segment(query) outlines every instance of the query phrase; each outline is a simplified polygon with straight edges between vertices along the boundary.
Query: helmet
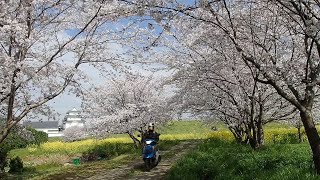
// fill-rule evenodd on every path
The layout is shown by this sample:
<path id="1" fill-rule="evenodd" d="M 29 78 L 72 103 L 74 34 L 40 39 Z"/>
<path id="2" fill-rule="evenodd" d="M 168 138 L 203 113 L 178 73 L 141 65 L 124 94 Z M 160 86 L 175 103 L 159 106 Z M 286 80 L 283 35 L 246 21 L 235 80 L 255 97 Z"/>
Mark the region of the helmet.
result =
<path id="1" fill-rule="evenodd" d="M 149 123 L 148 126 L 148 130 L 150 131 L 154 131 L 154 123 Z"/>

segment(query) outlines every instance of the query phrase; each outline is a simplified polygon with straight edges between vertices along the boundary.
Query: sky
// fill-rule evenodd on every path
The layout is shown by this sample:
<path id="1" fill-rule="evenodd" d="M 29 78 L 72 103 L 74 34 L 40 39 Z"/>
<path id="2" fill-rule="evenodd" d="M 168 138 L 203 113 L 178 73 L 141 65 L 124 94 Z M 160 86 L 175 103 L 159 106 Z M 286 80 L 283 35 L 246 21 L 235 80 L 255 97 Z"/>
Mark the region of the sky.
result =
<path id="1" fill-rule="evenodd" d="M 81 110 L 81 101 L 80 97 L 77 97 L 73 94 L 69 93 L 67 88 L 67 90 L 54 99 L 48 102 L 48 105 L 52 107 L 53 110 L 60 114 L 56 119 L 57 120 L 63 119 L 68 111 L 74 108 Z M 95 85 L 100 85 L 105 82 L 108 81 L 108 77 L 101 77 L 99 71 L 93 67 L 85 64 L 84 65 L 80 65 L 80 69 L 91 78 L 91 82 Z M 110 23 L 106 24 L 106 28 L 110 28 L 114 30 L 126 24 L 138 17 L 130 17 L 132 18 L 124 19 L 119 21 L 114 24 Z M 152 73 L 141 66 L 136 64 L 131 66 L 133 72 L 138 72 L 144 75 L 149 75 Z M 110 47 L 110 54 L 124 53 L 124 51 L 120 45 L 112 44 Z M 63 32 L 59 38 L 63 39 L 65 38 L 69 39 L 69 37 L 78 32 L 75 30 L 69 30 L 64 33 Z M 66 54 L 62 59 L 66 59 L 66 62 L 74 62 L 73 54 Z M 161 71 L 153 74 L 156 76 L 166 76 L 170 75 L 170 72 Z M 148 26 L 148 22 L 149 23 L 153 21 L 145 21 L 140 24 L 141 28 Z M 155 30 L 154 33 L 159 34 L 160 31 L 159 26 L 155 26 Z M 154 68 L 164 66 L 159 64 L 151 66 Z M 112 68 L 108 67 L 106 68 L 112 71 Z M 84 87 L 89 88 L 90 87 Z"/>
<path id="2" fill-rule="evenodd" d="M 61 115 L 55 118 L 57 119 L 55 120 L 59 120 L 63 119 L 67 112 L 75 107 L 77 110 L 81 110 L 81 98 L 77 97 L 73 94 L 69 93 L 67 88 L 67 90 L 54 99 L 50 101 L 49 101 L 48 105 L 50 105 L 54 111 Z M 88 65 L 83 65 L 80 69 L 90 76 L 91 79 L 93 80 L 90 82 L 97 86 L 108 82 L 108 77 L 101 77 L 98 70 Z M 132 72 L 137 72 L 143 75 L 152 75 L 156 78 L 164 77 L 168 77 L 171 73 L 172 72 L 162 71 L 156 72 L 154 73 L 145 69 L 146 68 L 136 64 L 137 65 L 131 65 Z M 154 65 L 150 67 L 152 68 L 159 67 L 162 65 Z M 89 89 L 89 87 L 85 87 L 83 88 Z"/>

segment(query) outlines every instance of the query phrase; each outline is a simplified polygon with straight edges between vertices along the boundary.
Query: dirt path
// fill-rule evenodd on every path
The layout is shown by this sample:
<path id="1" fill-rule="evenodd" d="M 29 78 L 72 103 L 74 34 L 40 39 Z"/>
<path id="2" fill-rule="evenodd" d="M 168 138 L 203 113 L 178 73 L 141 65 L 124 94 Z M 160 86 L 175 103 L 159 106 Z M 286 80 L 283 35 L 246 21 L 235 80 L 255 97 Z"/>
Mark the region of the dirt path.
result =
<path id="1" fill-rule="evenodd" d="M 146 180 L 150 179 L 155 180 L 155 179 L 159 180 L 164 179 L 166 175 L 174 163 L 180 158 L 195 147 L 198 141 L 186 141 L 172 147 L 169 151 L 160 151 L 162 158 L 161 162 L 154 168 L 149 172 L 144 172 L 144 165 L 142 160 L 126 165 L 121 166 L 117 168 L 108 171 L 101 173 L 86 179 L 91 180 L 122 180 L 126 179 L 137 180 L 142 180 L 140 179 Z"/>

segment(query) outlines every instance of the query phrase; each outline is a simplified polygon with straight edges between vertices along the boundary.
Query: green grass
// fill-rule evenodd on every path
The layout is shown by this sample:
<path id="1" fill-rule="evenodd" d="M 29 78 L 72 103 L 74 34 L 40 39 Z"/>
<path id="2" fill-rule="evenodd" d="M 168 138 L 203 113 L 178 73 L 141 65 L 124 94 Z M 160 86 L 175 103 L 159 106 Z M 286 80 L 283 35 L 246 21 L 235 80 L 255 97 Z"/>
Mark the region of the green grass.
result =
<path id="1" fill-rule="evenodd" d="M 118 134 L 110 136 L 113 138 L 122 139 L 122 143 L 113 142 L 109 144 L 103 144 L 97 149 L 105 150 L 109 155 L 107 159 L 88 163 L 81 163 L 79 167 L 69 166 L 63 166 L 67 162 L 71 163 L 73 157 L 78 157 L 87 151 L 93 149 L 94 144 L 89 140 L 71 143 L 62 145 L 66 150 L 60 150 L 61 144 L 58 137 L 49 139 L 52 145 L 45 148 L 30 147 L 29 150 L 25 149 L 18 149 L 10 152 L 10 156 L 21 156 L 28 170 L 19 176 L 9 176 L 14 179 L 20 178 L 27 179 L 33 178 L 38 179 L 64 179 L 65 177 L 82 178 L 89 177 L 93 173 L 106 169 L 111 169 L 119 165 L 124 164 L 136 159 L 140 161 L 141 150 L 135 150 L 127 134 Z M 258 163 L 269 162 L 267 158 L 275 158 L 277 154 L 281 154 L 282 152 L 294 154 L 304 153 L 302 160 L 298 162 L 302 164 L 309 163 L 308 166 L 303 166 L 301 173 L 307 176 L 300 176 L 305 179 L 309 174 L 312 178 L 310 167 L 312 163 L 308 162 L 311 158 L 309 153 L 309 146 L 306 144 L 290 145 L 268 146 L 265 150 L 257 152 L 253 152 L 249 147 L 225 142 L 208 141 L 198 147 L 197 151 L 189 155 L 178 163 L 185 161 L 188 163 L 183 163 L 174 167 L 170 175 L 171 179 L 179 179 L 178 174 L 185 173 L 185 176 L 180 178 L 194 178 L 203 177 L 204 179 L 219 171 L 217 178 L 223 179 L 228 177 L 222 175 L 231 173 L 230 177 L 240 177 L 240 179 L 252 178 L 256 173 L 250 175 L 250 171 L 259 171 L 254 169 Z M 212 132 L 211 127 L 214 126 L 221 130 L 226 130 L 225 125 L 218 123 L 209 125 L 205 125 L 200 121 L 173 121 L 161 127 L 156 127 L 156 131 L 162 134 L 163 139 L 160 138 L 160 150 L 165 151 L 169 150 L 171 147 L 180 143 L 174 136 L 181 136 L 183 140 L 187 140 L 189 135 L 205 135 Z M 296 164 L 295 165 L 283 163 L 279 171 L 285 174 L 296 168 Z M 278 123 L 273 123 L 264 127 L 271 130 L 275 128 L 283 127 L 283 125 Z M 240 162 L 239 169 L 229 169 L 228 164 L 235 164 L 237 159 Z M 260 173 L 278 174 L 278 172 L 272 171 L 265 171 L 263 168 Z M 167 157 L 174 156 L 174 153 L 168 152 Z M 169 137 L 173 136 L 173 140 L 162 140 Z M 194 172 L 197 176 L 189 175 L 190 172 Z M 279 161 L 276 157 L 272 163 Z M 245 163 L 250 161 L 251 167 Z M 227 167 L 226 171 L 222 171 L 223 167 Z M 80 144 L 84 146 L 74 146 Z M 258 161 L 262 158 L 263 162 Z M 228 159 L 229 155 L 233 157 Z M 240 175 L 236 173 L 241 171 Z M 241 152 L 237 155 L 238 150 Z M 270 156 L 266 155 L 271 152 Z M 235 172 L 235 176 L 231 175 Z M 269 175 L 265 177 L 273 177 Z M 284 171 L 285 167 L 288 170 Z"/>
<path id="2" fill-rule="evenodd" d="M 49 137 L 48 139 L 48 143 L 49 142 L 62 141 L 64 139 L 61 137 Z"/>
<path id="3" fill-rule="evenodd" d="M 211 132 L 213 132 L 212 131 L 208 125 L 204 125 L 201 121 L 191 120 L 189 121 L 174 121 L 170 122 L 163 126 L 156 129 L 156 131 L 162 134 L 184 134 L 201 133 L 205 134 Z"/>
<path id="4" fill-rule="evenodd" d="M 36 154 L 29 157 L 26 156 L 25 158 L 30 158 L 25 161 L 26 166 L 26 170 L 23 174 L 19 175 L 12 175 L 6 174 L 6 179 L 59 179 L 72 178 L 81 179 L 92 176 L 100 171 L 104 171 L 108 169 L 112 169 L 120 165 L 127 164 L 133 161 L 141 161 L 141 149 L 135 149 L 133 144 L 123 143 L 110 143 L 108 144 L 102 144 L 97 147 L 98 151 L 102 151 L 107 153 L 109 155 L 107 159 L 99 160 L 101 161 L 85 162 L 81 162 L 79 166 L 72 165 L 72 158 L 74 155 L 70 156 L 66 154 L 52 153 L 46 154 L 43 152 L 40 154 Z M 159 144 L 159 149 L 163 151 L 167 151 L 173 146 L 178 144 L 182 141 L 161 141 Z M 24 155 L 23 149 L 12 152 L 17 154 Z M 34 165 L 38 161 L 43 161 L 43 163 L 38 164 Z M 64 163 L 62 159 L 66 159 L 69 163 Z"/>
<path id="5" fill-rule="evenodd" d="M 27 179 L 63 179 L 66 177 L 80 178 L 88 177 L 95 172 L 93 169 L 98 170 L 102 168 L 110 169 L 122 164 L 124 164 L 135 158 L 140 157 L 141 150 L 134 148 L 133 144 L 121 143 L 108 143 L 106 144 L 101 144 L 91 148 L 88 152 L 96 152 L 100 154 L 107 154 L 106 158 L 98 161 L 88 162 L 83 162 L 77 167 L 72 164 L 72 159 L 76 156 L 80 157 L 82 154 L 72 155 L 68 155 L 62 152 L 61 154 L 57 153 L 53 153 L 45 154 L 45 152 L 37 153 L 30 156 L 24 156 L 24 162 L 26 170 L 23 174 L 19 175 L 8 175 L 7 179 L 20 179 L 18 178 Z M 23 148 L 18 151 L 14 151 L 13 153 L 24 155 Z"/>
<path id="6" fill-rule="evenodd" d="M 6 179 L 18 179 L 41 180 L 47 180 L 64 179 L 69 178 L 80 179 L 87 178 L 100 172 L 117 167 L 123 164 L 127 164 L 133 160 L 138 158 L 137 154 L 124 154 L 115 157 L 109 160 L 105 160 L 83 163 L 78 166 L 69 165 L 67 166 L 63 166 L 52 164 L 47 164 L 39 166 L 33 168 L 29 168 L 30 170 L 20 175 L 7 175 Z"/>
<path id="7" fill-rule="evenodd" d="M 271 122 L 269 123 L 268 123 L 263 126 L 265 130 L 266 129 L 270 129 L 281 128 L 285 128 L 289 129 L 290 128 L 295 128 L 289 124 L 282 123 L 278 122 Z"/>
<path id="8" fill-rule="evenodd" d="M 168 179 L 180 179 L 189 180 L 206 179 L 227 180 L 225 179 L 240 180 L 254 179 L 261 180 L 272 180 L 311 179 L 320 179 L 320 177 L 315 176 L 313 172 L 313 165 L 309 145 L 305 143 L 303 144 L 289 144 L 269 145 L 257 151 L 253 151 L 248 145 L 242 145 L 215 139 L 210 139 L 199 145 L 196 150 L 182 158 L 171 170 Z"/>
<path id="9" fill-rule="evenodd" d="M 70 178 L 76 178 L 80 179 L 89 177 L 98 173 L 105 170 L 112 169 L 124 164 L 127 164 L 133 161 L 142 161 L 141 158 L 141 149 L 136 149 L 132 147 L 131 150 L 127 149 L 127 151 L 123 151 L 123 154 L 120 154 L 120 151 L 117 151 L 117 154 L 114 155 L 112 159 L 108 160 L 96 161 L 94 162 L 84 163 L 77 167 L 72 167 L 60 169 L 57 169 L 53 171 L 52 170 L 50 174 L 45 174 L 39 177 L 38 175 L 36 179 L 40 178 L 41 179 L 51 179 L 49 180 L 62 179 L 67 177 Z M 164 150 L 169 150 L 171 147 L 180 143 L 180 141 L 162 141 L 159 145 L 159 149 Z"/>
<path id="10" fill-rule="evenodd" d="M 138 158 L 136 154 L 125 154 L 117 156 L 116 157 L 110 160 L 96 161 L 95 162 L 85 163 L 79 166 L 64 167 L 63 169 L 57 169 L 57 171 L 52 171 L 48 174 L 44 174 L 33 178 L 34 180 L 39 179 L 51 180 L 62 179 L 71 178 L 80 179 L 87 178 L 96 174 L 100 172 L 102 172 L 106 170 L 115 168 L 123 164 L 126 164 Z"/>

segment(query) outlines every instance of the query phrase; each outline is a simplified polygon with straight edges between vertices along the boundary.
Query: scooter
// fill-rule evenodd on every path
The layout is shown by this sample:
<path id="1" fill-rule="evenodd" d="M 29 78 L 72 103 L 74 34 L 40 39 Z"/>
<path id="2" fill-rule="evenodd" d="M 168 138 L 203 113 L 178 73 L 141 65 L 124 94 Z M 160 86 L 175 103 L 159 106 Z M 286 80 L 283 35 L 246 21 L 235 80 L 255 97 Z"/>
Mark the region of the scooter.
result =
<path id="1" fill-rule="evenodd" d="M 146 171 L 151 171 L 149 170 L 156 166 L 157 166 L 161 159 L 161 157 L 159 153 L 159 150 L 155 148 L 157 141 L 154 139 L 145 139 L 143 150 L 143 155 L 142 155 L 144 162 Z"/>

